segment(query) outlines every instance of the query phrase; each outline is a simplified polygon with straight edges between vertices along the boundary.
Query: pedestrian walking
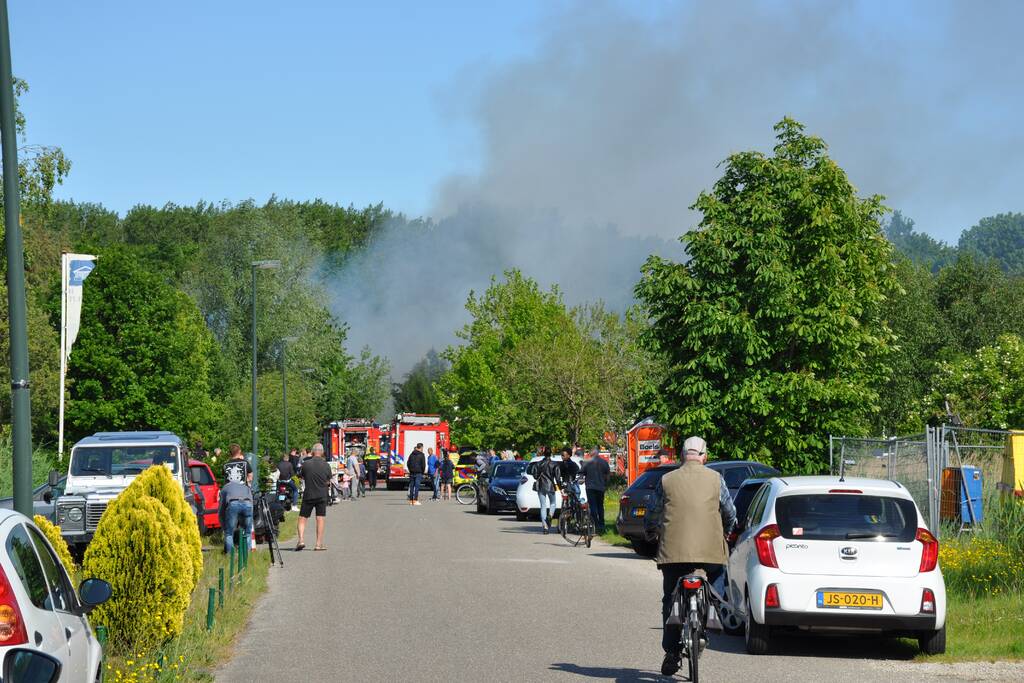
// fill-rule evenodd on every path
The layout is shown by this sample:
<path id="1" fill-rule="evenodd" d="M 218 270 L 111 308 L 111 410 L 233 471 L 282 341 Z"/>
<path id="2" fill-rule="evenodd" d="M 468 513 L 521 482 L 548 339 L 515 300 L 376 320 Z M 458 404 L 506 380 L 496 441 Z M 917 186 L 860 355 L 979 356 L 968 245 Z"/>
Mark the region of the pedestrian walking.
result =
<path id="1" fill-rule="evenodd" d="M 450 454 L 445 453 L 440 467 L 441 473 L 440 482 L 441 480 L 442 500 L 451 500 L 452 492 L 452 485 L 455 467 Z"/>
<path id="2" fill-rule="evenodd" d="M 251 487 L 253 476 L 253 471 L 251 466 L 247 459 L 243 455 L 241 447 L 237 444 L 231 444 L 229 447 L 230 458 L 224 465 L 223 470 L 225 482 L 235 481 L 244 483 Z"/>
<path id="3" fill-rule="evenodd" d="M 316 510 L 316 543 L 315 550 L 326 550 L 323 541 L 323 537 L 329 484 L 332 478 L 331 468 L 323 458 L 324 450 L 322 444 L 318 443 L 312 447 L 312 456 L 303 464 L 301 476 L 305 484 L 304 493 L 300 509 L 297 529 L 298 541 L 295 550 L 300 551 L 305 548 L 304 537 L 306 524 L 312 512 Z"/>
<path id="4" fill-rule="evenodd" d="M 541 453 L 541 458 L 530 465 L 535 481 L 536 490 L 538 494 L 541 520 L 544 534 L 548 534 L 555 512 L 555 484 L 558 477 L 559 465 L 551 460 L 551 447 L 544 447 Z"/>
<path id="5" fill-rule="evenodd" d="M 419 442 L 412 453 L 407 457 L 406 466 L 410 476 L 409 492 L 409 499 L 410 505 L 420 505 L 419 498 L 420 485 L 426 468 L 426 458 L 422 450 L 423 444 Z"/>
<path id="6" fill-rule="evenodd" d="M 604 533 L 605 528 L 604 505 L 605 494 L 610 476 L 610 468 L 606 460 L 600 456 L 598 448 L 595 447 L 591 456 L 582 466 L 582 470 L 585 477 L 585 485 L 590 514 L 598 534 Z"/>
<path id="7" fill-rule="evenodd" d="M 377 476 L 380 460 L 380 455 L 376 453 L 373 447 L 370 447 L 368 452 L 364 459 L 367 477 L 368 486 L 371 491 L 376 490 Z"/>
<path id="8" fill-rule="evenodd" d="M 359 472 L 357 490 L 359 497 L 365 497 L 367 488 L 366 484 L 367 474 L 367 470 L 363 458 L 359 456 L 358 460 L 359 468 Z"/>
<path id="9" fill-rule="evenodd" d="M 428 475 L 431 479 L 433 490 L 431 500 L 440 500 L 440 459 L 434 452 L 434 448 L 428 448 L 427 465 Z"/>
<path id="10" fill-rule="evenodd" d="M 350 500 L 356 500 L 360 477 L 360 467 L 358 458 L 354 452 L 350 452 L 345 462 L 345 466 L 346 474 L 349 480 L 350 490 Z"/>
<path id="11" fill-rule="evenodd" d="M 253 531 L 253 498 L 251 488 L 243 481 L 233 480 L 227 480 L 220 492 L 220 513 L 224 535 L 224 554 L 231 554 L 234 548 L 236 528 L 241 531 L 240 543 L 248 543 Z"/>

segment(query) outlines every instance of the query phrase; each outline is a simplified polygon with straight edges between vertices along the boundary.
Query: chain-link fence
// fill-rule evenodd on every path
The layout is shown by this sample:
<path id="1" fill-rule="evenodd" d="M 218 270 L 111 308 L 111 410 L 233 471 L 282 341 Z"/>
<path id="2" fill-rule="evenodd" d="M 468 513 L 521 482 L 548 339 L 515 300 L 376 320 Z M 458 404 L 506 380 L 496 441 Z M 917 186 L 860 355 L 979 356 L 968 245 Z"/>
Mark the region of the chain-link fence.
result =
<path id="1" fill-rule="evenodd" d="M 924 434 L 884 438 L 830 437 L 830 463 L 832 474 L 893 480 L 905 486 L 929 521 L 930 528 L 941 533 L 982 527 L 1000 499 L 997 486 L 1001 479 L 1004 455 L 1010 431 L 969 428 L 951 425 L 942 425 L 937 427 L 926 427 Z"/>

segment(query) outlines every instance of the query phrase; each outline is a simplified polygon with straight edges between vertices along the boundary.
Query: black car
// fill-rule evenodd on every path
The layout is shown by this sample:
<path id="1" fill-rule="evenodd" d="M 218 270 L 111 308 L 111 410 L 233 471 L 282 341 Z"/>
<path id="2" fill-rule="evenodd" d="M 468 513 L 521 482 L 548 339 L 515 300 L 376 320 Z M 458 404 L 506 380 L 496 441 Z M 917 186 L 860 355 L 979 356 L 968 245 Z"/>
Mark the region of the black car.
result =
<path id="1" fill-rule="evenodd" d="M 657 552 L 659 520 L 649 518 L 648 514 L 656 505 L 655 495 L 658 483 L 665 474 L 679 467 L 679 463 L 659 466 L 642 473 L 624 493 L 620 499 L 620 507 L 616 525 L 619 534 L 629 540 L 635 552 L 642 555 L 652 556 Z M 709 462 L 707 467 L 720 473 L 734 499 L 745 481 L 751 478 L 780 476 L 779 472 L 770 466 L 756 462 L 737 460 Z"/>
<path id="2" fill-rule="evenodd" d="M 516 510 L 516 493 L 522 476 L 529 462 L 523 461 L 501 461 L 493 464 L 478 480 L 477 512 L 493 514 L 502 509 Z"/>

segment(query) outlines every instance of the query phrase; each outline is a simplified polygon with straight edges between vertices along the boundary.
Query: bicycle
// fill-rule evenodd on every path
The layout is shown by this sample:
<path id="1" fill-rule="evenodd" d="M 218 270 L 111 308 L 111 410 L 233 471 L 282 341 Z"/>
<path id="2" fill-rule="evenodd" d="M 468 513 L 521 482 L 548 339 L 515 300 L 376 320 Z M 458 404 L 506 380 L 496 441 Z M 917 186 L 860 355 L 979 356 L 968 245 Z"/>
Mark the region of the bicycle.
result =
<path id="1" fill-rule="evenodd" d="M 462 484 L 455 490 L 455 497 L 458 503 L 462 505 L 467 505 L 477 501 L 477 489 L 478 485 L 476 480 L 471 482 Z"/>
<path id="2" fill-rule="evenodd" d="M 699 683 L 699 657 L 707 643 L 706 624 L 709 608 L 713 605 L 722 605 L 721 601 L 711 588 L 709 579 L 701 574 L 688 574 L 680 579 L 676 589 L 677 598 L 668 621 L 682 626 L 679 654 L 681 658 L 686 658 L 688 662 L 689 682 Z M 685 610 L 685 618 L 682 616 Z"/>
<path id="3" fill-rule="evenodd" d="M 558 523 L 560 532 L 564 539 L 575 547 L 582 542 L 589 548 L 596 533 L 596 529 L 587 505 L 581 502 L 574 487 L 566 487 L 563 491 L 563 504 Z"/>

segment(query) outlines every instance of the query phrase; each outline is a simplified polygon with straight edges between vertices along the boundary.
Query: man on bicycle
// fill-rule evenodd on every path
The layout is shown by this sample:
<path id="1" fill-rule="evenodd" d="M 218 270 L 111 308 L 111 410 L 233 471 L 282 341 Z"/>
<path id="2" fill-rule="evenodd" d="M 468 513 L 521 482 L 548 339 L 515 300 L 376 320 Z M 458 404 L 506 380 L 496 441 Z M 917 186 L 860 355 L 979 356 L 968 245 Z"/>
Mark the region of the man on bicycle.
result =
<path id="1" fill-rule="evenodd" d="M 572 460 L 572 450 L 568 447 L 564 447 L 561 454 L 562 460 L 559 464 L 559 486 L 563 492 L 571 490 L 579 498 L 580 490 L 577 481 L 577 477 L 580 471 L 579 465 Z M 563 496 L 563 508 L 568 504 L 565 496 Z"/>
<path id="2" fill-rule="evenodd" d="M 665 655 L 661 669 L 663 675 L 672 676 L 681 666 L 680 653 L 681 626 L 665 624 L 669 617 L 676 587 L 682 577 L 692 573 L 704 574 L 712 583 L 721 572 L 729 556 L 725 538 L 736 522 L 735 508 L 726 485 L 718 473 L 703 466 L 707 459 L 706 442 L 695 435 L 684 442 L 684 461 L 682 466 L 664 476 L 659 484 L 652 519 L 661 519 L 661 532 L 656 561 L 663 575 L 662 621 L 664 625 L 662 644 Z"/>

